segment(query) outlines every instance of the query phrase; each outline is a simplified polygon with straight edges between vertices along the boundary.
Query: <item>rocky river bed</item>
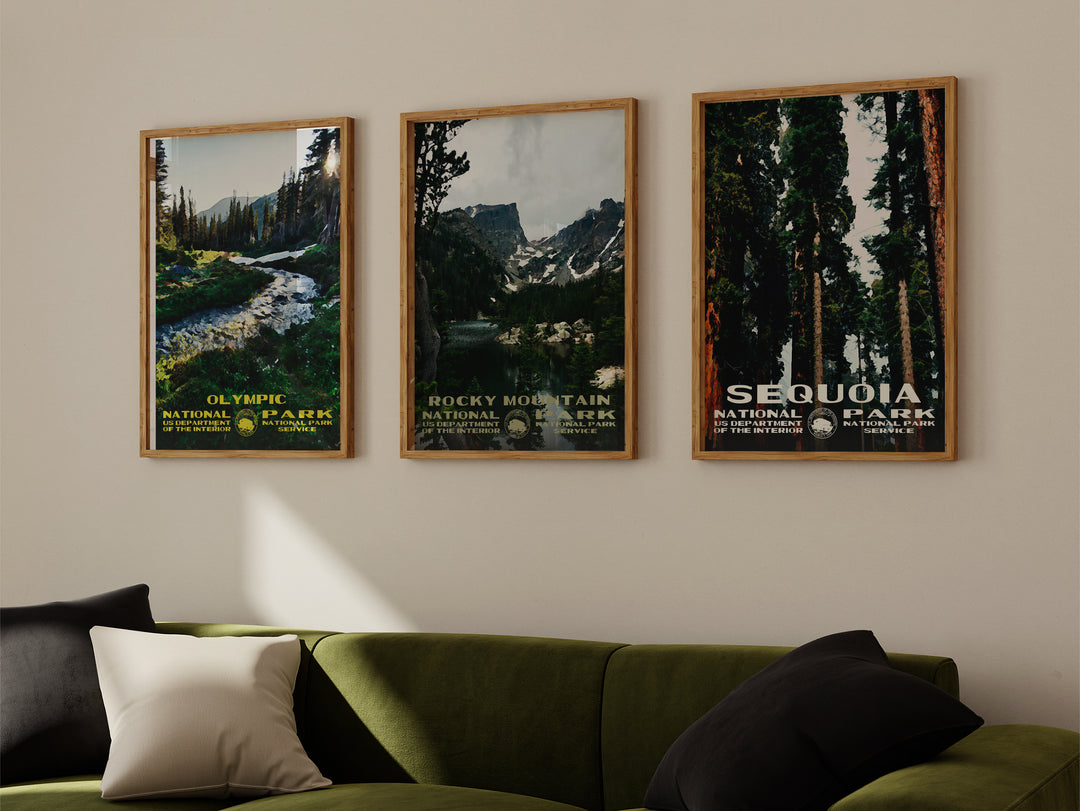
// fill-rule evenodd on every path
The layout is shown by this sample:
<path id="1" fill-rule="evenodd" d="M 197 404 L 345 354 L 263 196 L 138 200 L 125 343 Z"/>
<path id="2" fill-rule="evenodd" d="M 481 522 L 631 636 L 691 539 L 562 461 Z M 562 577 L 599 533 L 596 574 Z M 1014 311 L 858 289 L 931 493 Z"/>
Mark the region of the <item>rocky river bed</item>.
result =
<path id="1" fill-rule="evenodd" d="M 257 268 L 273 276 L 272 281 L 245 304 L 203 310 L 171 323 L 158 326 L 156 333 L 157 358 L 169 357 L 182 360 L 205 351 L 231 346 L 239 347 L 265 325 L 282 334 L 291 326 L 308 321 L 315 316 L 313 299 L 318 295 L 317 284 L 310 277 L 263 264 L 304 253 L 300 251 L 287 254 L 275 254 L 255 259 L 236 257 L 232 261 Z"/>

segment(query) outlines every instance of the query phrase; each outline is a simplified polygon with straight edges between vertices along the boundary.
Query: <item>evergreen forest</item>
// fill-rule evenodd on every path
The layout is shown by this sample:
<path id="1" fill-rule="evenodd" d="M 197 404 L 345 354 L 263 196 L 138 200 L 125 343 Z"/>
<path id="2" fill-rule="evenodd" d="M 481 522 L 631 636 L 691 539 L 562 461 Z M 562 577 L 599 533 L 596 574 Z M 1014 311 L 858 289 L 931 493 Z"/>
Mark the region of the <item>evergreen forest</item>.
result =
<path id="1" fill-rule="evenodd" d="M 934 413 L 908 434 L 841 429 L 827 446 L 810 436 L 706 434 L 706 450 L 941 451 L 944 437 L 945 345 L 944 93 L 940 89 L 711 103 L 704 106 L 703 190 L 703 405 L 708 414 L 749 406 L 731 398 L 731 386 L 800 385 L 814 391 L 814 404 L 801 404 L 802 414 L 821 405 L 821 385 L 833 410 L 856 409 L 888 415 L 897 404 L 881 400 L 882 385 L 894 395 L 906 385 L 919 396 L 918 407 Z M 855 161 L 873 163 L 872 183 L 853 198 L 848 178 Z M 870 401 L 836 400 L 839 391 L 860 384 L 878 394 Z M 877 212 L 873 228 L 854 231 L 858 206 Z M 858 154 L 851 153 L 844 123 L 862 129 Z"/>
<path id="2" fill-rule="evenodd" d="M 155 300 L 157 332 L 156 373 L 156 447 L 163 449 L 233 450 L 335 450 L 340 448 L 341 323 L 340 318 L 340 131 L 336 128 L 316 129 L 301 170 L 287 169 L 276 192 L 253 200 L 232 197 L 224 213 L 200 216 L 191 189 L 169 187 L 169 163 L 163 140 L 156 140 Z M 283 271 L 309 278 L 314 284 L 309 317 L 291 324 L 282 332 L 262 322 L 252 334 L 236 334 L 234 339 L 208 349 L 186 332 L 165 342 L 162 335 L 225 310 L 249 306 Z M 285 405 L 273 406 L 279 411 L 313 410 L 325 417 L 313 431 L 296 427 L 279 430 L 266 426 L 247 437 L 234 429 L 197 432 L 166 431 L 162 413 L 213 411 L 215 397 L 226 401 L 258 394 L 285 395 Z M 231 327 L 214 327 L 219 333 Z"/>
<path id="3" fill-rule="evenodd" d="M 416 123 L 414 133 L 414 261 L 413 304 L 414 403 L 417 420 L 434 395 L 484 395 L 494 393 L 481 382 L 481 376 L 492 369 L 477 368 L 475 356 L 450 341 L 454 323 L 482 318 L 503 334 L 514 333 L 513 345 L 501 353 L 513 365 L 511 391 L 498 392 L 530 397 L 543 393 L 555 365 L 563 393 L 573 396 L 596 394 L 593 379 L 601 368 L 625 366 L 625 285 L 622 267 L 600 266 L 592 275 L 560 283 L 506 285 L 505 257 L 497 256 L 494 246 L 473 228 L 460 210 L 440 211 L 453 181 L 470 170 L 469 154 L 452 149 L 453 137 L 469 120 Z M 493 435 L 421 431 L 417 446 L 429 450 L 497 450 L 501 439 Z M 548 342 L 555 324 L 588 323 L 589 341 L 568 341 L 561 345 L 557 365 Z M 576 450 L 623 447 L 622 424 L 574 439 Z M 621 421 L 626 399 L 621 378 L 603 392 Z M 544 440 L 536 428 L 526 437 L 506 441 L 516 450 L 545 450 Z M 488 358 L 488 366 L 499 365 Z"/>

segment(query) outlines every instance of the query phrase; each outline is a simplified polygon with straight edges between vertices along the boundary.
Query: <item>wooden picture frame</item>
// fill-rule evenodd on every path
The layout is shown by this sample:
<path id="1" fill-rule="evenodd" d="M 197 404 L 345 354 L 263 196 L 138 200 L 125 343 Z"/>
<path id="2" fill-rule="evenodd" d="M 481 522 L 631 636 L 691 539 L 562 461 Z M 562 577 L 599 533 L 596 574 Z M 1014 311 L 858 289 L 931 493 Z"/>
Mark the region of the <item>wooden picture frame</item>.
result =
<path id="1" fill-rule="evenodd" d="M 404 113 L 401 117 L 401 310 L 401 456 L 405 458 L 630 459 L 636 457 L 636 111 L 636 99 L 621 99 Z"/>
<path id="2" fill-rule="evenodd" d="M 352 192 L 353 119 L 341 117 L 250 124 L 142 130 L 140 171 L 141 287 L 140 455 L 146 457 L 349 457 L 353 455 Z"/>
<path id="3" fill-rule="evenodd" d="M 957 459 L 956 294 L 957 266 L 957 83 L 952 77 L 697 94 L 693 95 L 693 459 L 770 460 L 953 460 Z"/>

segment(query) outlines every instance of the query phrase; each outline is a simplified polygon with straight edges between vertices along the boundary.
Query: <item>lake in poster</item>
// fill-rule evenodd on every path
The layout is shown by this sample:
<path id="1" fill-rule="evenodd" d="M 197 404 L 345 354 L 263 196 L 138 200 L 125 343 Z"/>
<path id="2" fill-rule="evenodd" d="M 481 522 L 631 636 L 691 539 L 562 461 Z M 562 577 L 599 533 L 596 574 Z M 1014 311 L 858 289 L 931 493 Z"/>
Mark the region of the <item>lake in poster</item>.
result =
<path id="1" fill-rule="evenodd" d="M 487 110 L 402 117 L 411 148 L 402 158 L 411 162 L 411 189 L 406 189 L 409 245 L 403 277 L 409 322 L 402 340 L 406 378 L 402 455 L 571 456 L 594 454 L 622 458 L 633 454 L 633 433 L 628 419 L 632 370 L 632 228 L 629 223 L 627 142 L 629 103 L 617 102 L 566 111 L 558 106 L 530 108 L 528 113 Z"/>
<path id="2" fill-rule="evenodd" d="M 955 79 L 695 95 L 695 364 L 695 457 L 703 458 L 955 459 Z"/>
<path id="3" fill-rule="evenodd" d="M 143 133 L 147 163 L 145 221 L 144 367 L 147 391 L 144 415 L 144 455 L 349 455 L 348 413 L 343 413 L 347 336 L 348 262 L 341 245 L 350 230 L 343 214 L 341 180 L 349 130 L 347 118 L 315 121 Z"/>

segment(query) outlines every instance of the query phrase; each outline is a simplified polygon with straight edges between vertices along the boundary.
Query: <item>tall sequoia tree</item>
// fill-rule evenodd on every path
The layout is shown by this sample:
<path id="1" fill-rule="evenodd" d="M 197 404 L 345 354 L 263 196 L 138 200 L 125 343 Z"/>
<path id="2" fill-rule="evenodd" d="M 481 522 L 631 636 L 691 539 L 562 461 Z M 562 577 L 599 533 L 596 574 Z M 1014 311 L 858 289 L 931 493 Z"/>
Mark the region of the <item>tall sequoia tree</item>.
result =
<path id="1" fill-rule="evenodd" d="M 855 207 L 845 182 L 848 174 L 848 148 L 843 131 L 844 104 L 841 96 L 790 98 L 782 102 L 782 112 L 789 125 L 781 143 L 781 162 L 788 185 L 782 207 L 792 258 L 792 358 L 791 383 L 812 386 L 818 404 L 818 386 L 830 382 L 841 383 L 849 368 L 843 352 L 847 334 L 855 334 L 863 305 L 851 266 L 851 249 L 843 242 L 854 221 Z"/>
<path id="2" fill-rule="evenodd" d="M 704 157 L 705 341 L 705 406 L 710 412 L 726 408 L 725 388 L 736 383 L 761 383 L 777 381 L 782 373 L 780 356 L 787 337 L 788 287 L 776 221 L 782 180 L 775 154 L 780 132 L 780 111 L 777 99 L 706 105 L 704 127 Z M 710 434 L 708 439 L 713 449 L 722 449 L 723 435 Z"/>
<path id="3" fill-rule="evenodd" d="M 927 267 L 935 302 L 934 315 L 939 379 L 944 381 L 944 324 L 947 311 L 945 289 L 946 257 L 945 153 L 944 89 L 924 89 L 918 91 L 918 117 L 923 144 L 927 196 L 924 220 L 927 244 L 932 247 L 928 252 Z"/>
<path id="4" fill-rule="evenodd" d="M 469 171 L 470 166 L 467 155 L 448 148 L 448 144 L 467 120 L 423 122 L 414 125 L 414 292 L 413 299 L 416 364 L 414 377 L 418 383 L 433 383 L 436 378 L 438 354 L 441 342 L 432 308 L 429 284 L 431 273 L 431 247 L 439 219 L 439 207 L 449 191 L 451 181 Z"/>
<path id="5" fill-rule="evenodd" d="M 925 399 L 938 381 L 943 381 L 941 337 L 935 266 L 929 175 L 924 152 L 923 113 L 917 91 L 861 95 L 857 101 L 874 130 L 885 139 L 885 150 L 866 198 L 875 208 L 887 211 L 883 230 L 861 240 L 880 268 L 882 283 L 874 286 L 879 337 L 889 361 L 890 379 L 894 390 L 907 383 Z M 921 430 L 916 435 L 906 435 L 906 451 L 921 450 L 925 445 L 925 432 Z"/>

